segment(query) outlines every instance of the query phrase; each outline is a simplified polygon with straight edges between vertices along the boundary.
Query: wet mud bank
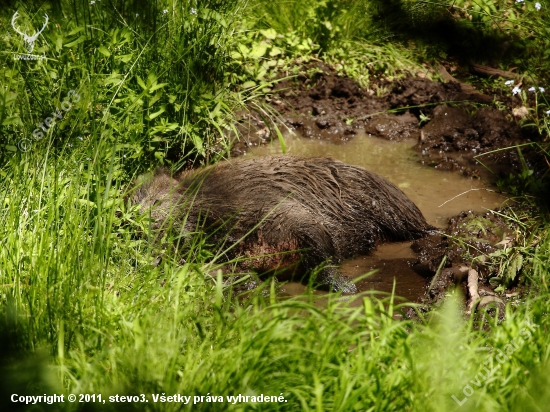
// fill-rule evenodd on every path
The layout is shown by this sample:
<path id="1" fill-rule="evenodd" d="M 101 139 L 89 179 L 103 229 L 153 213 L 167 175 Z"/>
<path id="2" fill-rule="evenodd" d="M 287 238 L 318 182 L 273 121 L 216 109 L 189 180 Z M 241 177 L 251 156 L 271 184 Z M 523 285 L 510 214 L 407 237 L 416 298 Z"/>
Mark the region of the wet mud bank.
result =
<path id="1" fill-rule="evenodd" d="M 432 305 L 439 305 L 450 288 L 457 286 L 462 289 L 462 293 L 466 298 L 464 309 L 467 313 L 477 310 L 488 310 L 494 313 L 497 309 L 502 317 L 506 302 L 518 302 L 524 292 L 519 280 L 522 268 L 522 256 L 513 248 L 518 244 L 520 231 L 518 223 L 506 218 L 507 209 L 498 209 L 481 213 L 468 210 L 450 218 L 448 227 L 440 233 L 428 236 L 412 243 L 411 248 L 416 254 L 415 270 L 424 275 L 428 282 L 424 293 L 416 300 L 424 305 L 419 307 L 420 312 L 427 312 Z M 407 315 L 414 318 L 415 312 L 410 310 Z M 507 258 L 516 255 L 513 259 L 505 263 Z M 499 272 L 504 274 L 497 277 Z"/>
<path id="2" fill-rule="evenodd" d="M 277 83 L 268 103 L 281 114 L 281 122 L 290 129 L 307 138 L 337 142 L 349 141 L 360 130 L 372 136 L 394 141 L 415 138 L 418 142 L 415 148 L 421 155 L 421 161 L 425 164 L 440 170 L 455 171 L 474 177 L 484 174 L 487 166 L 497 176 L 521 171 L 526 167 L 536 172 L 543 169 L 544 159 L 534 147 L 522 146 L 521 154 L 516 150 L 498 150 L 536 141 L 538 137 L 535 130 L 518 126 L 512 110 L 522 105 L 520 98 L 475 92 L 466 93 L 458 82 L 443 83 L 417 77 L 406 78 L 395 82 L 379 81 L 372 84 L 372 88 L 365 90 L 351 79 L 337 76 L 333 69 L 321 63 L 313 63 L 303 67 L 300 75 Z M 232 156 L 244 155 L 252 147 L 268 143 L 275 135 L 258 113 L 250 112 L 243 115 L 237 127 L 241 135 L 241 140 L 233 145 Z M 499 110 L 493 101 L 498 101 Z"/>
<path id="3" fill-rule="evenodd" d="M 337 76 L 330 67 L 316 63 L 304 67 L 301 75 L 278 83 L 268 103 L 280 113 L 280 122 L 301 137 L 287 140 L 290 154 L 331 156 L 351 164 L 357 164 L 382 175 L 402 189 L 421 209 L 429 223 L 442 229 L 438 233 L 411 243 L 383 245 L 368 256 L 360 256 L 343 264 L 341 272 L 353 279 L 373 270 L 379 271 L 357 283 L 360 292 L 391 293 L 396 278 L 396 294 L 409 301 L 422 303 L 421 312 L 441 302 L 450 287 L 457 285 L 462 288 L 467 299 L 470 295 L 469 271 L 475 271 L 479 308 L 501 308 L 509 300 L 518 300 L 521 296 L 517 273 L 504 280 L 495 277 L 505 255 L 511 251 L 516 239 L 517 228 L 499 212 L 486 212 L 502 205 L 505 200 L 489 182 L 527 168 L 537 173 L 546 170 L 544 158 L 532 146 L 522 146 L 521 150 L 504 148 L 536 141 L 539 137 L 531 130 L 519 126 L 512 113 L 513 107 L 521 105 L 521 100 L 495 94 L 467 93 L 456 83 L 441 83 L 422 78 L 409 78 L 390 83 L 379 82 L 374 89 L 365 90 L 351 79 Z M 273 130 L 254 112 L 244 114 L 237 127 L 242 137 L 232 148 L 232 156 L 255 156 L 280 153 L 280 148 Z M 377 155 L 365 160 L 357 158 L 361 153 L 395 151 L 395 147 L 407 147 L 409 160 L 399 171 L 398 165 L 404 158 L 378 156 L 380 165 L 376 162 Z M 433 178 L 410 173 L 415 168 L 434 171 L 438 176 Z M 293 296 L 304 288 L 290 284 L 286 291 Z M 389 143 L 385 148 L 371 142 L 376 141 Z M 438 185 L 451 191 L 438 194 Z M 492 101 L 501 100 L 500 111 Z M 461 176 L 462 181 L 455 181 L 451 176 Z M 465 302 L 466 312 L 470 302 Z"/>

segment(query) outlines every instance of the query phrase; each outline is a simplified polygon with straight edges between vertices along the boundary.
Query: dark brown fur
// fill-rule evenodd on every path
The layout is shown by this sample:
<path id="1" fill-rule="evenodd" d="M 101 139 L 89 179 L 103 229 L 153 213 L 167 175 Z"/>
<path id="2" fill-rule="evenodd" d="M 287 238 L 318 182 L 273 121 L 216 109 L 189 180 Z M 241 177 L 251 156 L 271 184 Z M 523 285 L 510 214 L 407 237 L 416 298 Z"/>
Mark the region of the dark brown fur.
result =
<path id="1" fill-rule="evenodd" d="M 232 160 L 198 171 L 186 172 L 175 180 L 163 171 L 137 190 L 134 201 L 150 208 L 155 227 L 160 230 L 170 216 L 173 231 L 194 232 L 197 227 L 209 233 L 217 233 L 227 239 L 226 247 L 234 245 L 228 258 L 239 256 L 255 259 L 244 260 L 243 266 L 261 273 L 295 264 L 300 258 L 304 270 L 309 270 L 324 262 L 338 263 L 347 258 L 373 250 L 378 242 L 408 240 L 422 237 L 432 227 L 427 224 L 421 212 L 400 189 L 381 177 L 362 168 L 345 164 L 334 159 L 291 156 L 286 155 L 259 158 Z M 321 272 L 320 281 L 333 289 L 355 292 L 354 285 L 338 276 L 335 269 L 328 268 Z M 300 249 L 301 253 L 283 253 Z"/>

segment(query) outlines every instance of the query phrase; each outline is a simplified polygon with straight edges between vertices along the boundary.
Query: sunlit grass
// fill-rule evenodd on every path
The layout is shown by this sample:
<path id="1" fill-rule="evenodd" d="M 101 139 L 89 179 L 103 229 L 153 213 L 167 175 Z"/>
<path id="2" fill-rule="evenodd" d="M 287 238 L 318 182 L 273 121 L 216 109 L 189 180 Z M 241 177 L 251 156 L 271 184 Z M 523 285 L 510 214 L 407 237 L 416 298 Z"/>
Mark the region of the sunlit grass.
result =
<path id="1" fill-rule="evenodd" d="M 46 347 L 52 367 L 42 382 L 62 393 L 100 393 L 104 396 L 147 394 L 149 410 L 181 410 L 180 404 L 154 403 L 151 394 L 176 394 L 196 396 L 223 396 L 224 403 L 200 403 L 207 410 L 415 410 L 452 411 L 459 407 L 452 395 L 465 404 L 459 410 L 491 410 L 510 407 L 521 398 L 534 396 L 530 403 L 542 402 L 546 388 L 530 377 L 541 372 L 547 359 L 547 295 L 527 301 L 507 313 L 504 323 L 491 322 L 488 330 L 476 330 L 458 310 L 457 293 L 422 323 L 393 319 L 399 308 L 388 300 L 384 303 L 365 297 L 359 307 L 351 307 L 335 293 L 322 308 L 315 304 L 315 296 L 280 301 L 270 283 L 265 283 L 266 292 L 238 301 L 206 261 L 189 262 L 181 266 L 168 256 L 155 268 L 149 247 L 122 219 L 142 219 L 134 209 L 121 216 L 121 202 L 117 187 L 112 185 L 109 165 L 88 164 L 71 166 L 71 158 L 54 165 L 44 163 L 36 155 L 13 167 L 10 174 L 2 179 L 2 242 L 0 260 L 4 324 L 16 329 L 17 346 L 33 350 Z M 226 396 L 283 396 L 287 403 L 242 403 L 228 404 Z M 517 344 L 504 362 L 493 361 L 498 368 L 486 379 L 485 367 L 513 338 Z M 545 283 L 547 264 L 541 253 L 549 246 L 547 238 L 541 239 L 533 270 Z M 22 363 L 8 375 L 21 377 L 25 370 Z M 98 410 L 119 410 L 119 404 L 96 406 Z M 13 391 L 36 394 L 24 384 Z M 133 404 L 135 410 L 145 410 L 143 405 Z M 525 324 L 536 325 L 522 333 Z M 16 316 L 7 316 L 8 307 Z M 199 405 L 186 405 L 185 411 Z"/>
<path id="2" fill-rule="evenodd" d="M 135 18 L 137 3 L 119 15 L 98 1 L 94 5 L 63 2 L 60 7 L 77 12 L 74 20 L 54 26 L 55 10 L 47 9 L 53 19 L 46 43 L 37 42 L 36 51 L 50 58 L 31 67 L 3 53 L 0 123 L 4 134 L 0 186 L 0 410 L 13 410 L 22 405 L 11 403 L 11 395 L 65 394 L 142 395 L 150 402 L 86 404 L 87 410 L 166 410 L 444 411 L 545 410 L 548 400 L 548 285 L 550 237 L 543 220 L 525 226 L 534 230 L 523 246 L 526 262 L 523 276 L 536 286 L 534 295 L 508 308 L 503 322 L 489 318 L 481 330 L 459 311 L 460 292 L 451 290 L 444 305 L 416 321 L 395 319 L 401 308 L 391 298 L 381 301 L 362 296 L 356 308 L 336 293 L 324 298 L 322 306 L 310 289 L 303 297 L 282 300 L 269 280 L 251 296 L 238 298 L 209 258 L 215 253 L 198 235 L 185 264 L 168 252 L 157 266 L 158 249 L 147 241 L 148 218 L 123 200 L 131 180 L 141 171 L 168 160 L 171 148 L 185 148 L 186 159 L 196 156 L 204 162 L 225 156 L 228 146 L 221 131 L 230 126 L 233 113 L 250 97 L 225 80 L 261 82 L 230 58 L 245 3 L 208 2 L 211 13 L 186 3 L 166 2 L 138 10 L 143 20 Z M 324 57 L 335 64 L 348 58 L 340 71 L 368 83 L 372 71 L 390 77 L 417 67 L 410 55 L 394 47 L 371 47 L 358 42 L 357 24 L 319 2 L 305 2 L 293 15 L 279 3 L 265 4 L 267 16 L 260 23 L 286 34 L 287 26 L 326 47 Z M 47 135 L 22 154 L 16 142 L 31 133 L 73 88 L 83 97 Z M 295 33 L 284 40 L 294 53 L 316 53 L 317 49 Z M 284 402 L 228 402 L 227 396 L 283 396 Z M 190 403 L 155 403 L 152 395 L 191 395 Z M 303 23 L 323 21 L 333 15 L 342 35 Z M 1 40 L 5 51 L 23 47 L 16 36 Z M 85 410 L 84 404 L 57 404 L 60 410 Z M 10 9 L 1 15 L 9 30 Z M 223 402 L 207 402 L 207 397 L 223 397 Z M 38 404 L 34 410 L 51 410 L 47 404 Z M 266 118 L 275 115 L 257 105 Z"/>

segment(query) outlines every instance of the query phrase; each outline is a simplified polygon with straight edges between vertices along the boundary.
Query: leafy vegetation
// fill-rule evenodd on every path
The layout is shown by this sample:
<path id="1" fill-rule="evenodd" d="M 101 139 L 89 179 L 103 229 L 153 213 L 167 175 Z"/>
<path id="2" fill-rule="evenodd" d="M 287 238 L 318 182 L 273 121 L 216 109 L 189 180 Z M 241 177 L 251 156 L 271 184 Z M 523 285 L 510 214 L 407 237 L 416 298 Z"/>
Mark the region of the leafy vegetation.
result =
<path id="1" fill-rule="evenodd" d="M 174 4 L 163 10 L 155 4 L 142 9 L 139 2 L 129 4 L 125 15 L 121 15 L 125 2 L 109 7 L 98 2 L 82 7 L 75 7 L 75 14 L 71 3 L 62 3 L 62 10 L 75 16 L 63 21 L 52 7 L 44 6 L 37 15 L 52 14 L 49 30 L 34 52 L 49 58 L 31 63 L 26 60 L 15 60 L 24 49 L 18 36 L 4 36 L 2 45 L 4 62 L 1 76 L 5 85 L 0 122 L 8 139 L 4 147 L 9 152 L 17 151 L 17 145 L 24 139 L 24 150 L 44 149 L 48 141 L 52 147 L 61 150 L 75 144 L 78 137 L 95 146 L 101 141 L 112 145 L 116 159 L 126 165 L 126 171 L 139 166 L 162 163 L 167 156 L 181 163 L 198 155 L 207 161 L 223 156 L 229 144 L 222 131 L 231 125 L 231 117 L 242 102 L 231 90 L 230 76 L 238 72 L 238 66 L 230 56 L 235 44 L 236 18 L 245 6 L 242 2 L 202 2 L 198 9 L 188 4 Z M 59 107 L 69 90 L 75 90 L 82 98 L 54 127 L 44 128 L 45 136 L 37 138 L 33 131 L 40 127 L 39 122 Z"/>
<path id="2" fill-rule="evenodd" d="M 177 169 L 188 163 L 211 163 L 227 156 L 236 113 L 252 106 L 262 110 L 261 100 L 281 75 L 290 76 L 298 60 L 323 59 L 369 88 L 377 78 L 389 79 L 419 71 L 453 50 L 442 43 L 427 44 L 419 28 L 426 20 L 442 18 L 488 36 L 496 34 L 519 54 L 512 58 L 539 88 L 548 80 L 548 5 L 529 2 L 394 2 L 326 0 L 289 1 L 285 2 L 205 0 L 193 2 L 120 0 L 83 2 L 62 0 L 50 3 L 17 3 L 0 11 L 4 33 L 0 38 L 0 135 L 0 360 L 0 410 L 27 410 L 31 407 L 10 401 L 12 395 L 87 394 L 146 396 L 148 402 L 36 404 L 32 410 L 193 410 L 263 410 L 368 411 L 544 410 L 548 402 L 549 253 L 550 235 L 544 211 L 528 215 L 529 224 L 522 223 L 525 243 L 493 257 L 500 261 L 499 283 L 510 284 L 520 272 L 529 279 L 537 294 L 507 307 L 503 322 L 486 314 L 486 329 L 480 329 L 458 312 L 459 290 L 452 292 L 445 304 L 417 322 L 396 319 L 402 307 L 392 301 L 360 297 L 352 304 L 332 294 L 321 305 L 310 288 L 301 298 L 279 299 L 274 282 L 245 297 L 232 296 L 232 288 L 209 259 L 212 252 L 199 235 L 189 241 L 196 245 L 183 266 L 175 256 L 166 255 L 159 266 L 155 252 L 140 234 L 148 230 L 148 218 L 123 200 L 128 186 L 135 175 L 163 163 Z M 524 102 L 533 110 L 529 121 L 548 137 L 547 96 L 537 88 L 535 103 L 523 89 Z M 35 61 L 16 58 L 29 53 L 21 37 L 9 28 L 17 9 L 19 29 L 32 33 L 49 16 L 48 28 L 39 37 L 31 54 L 47 57 Z M 224 402 L 155 403 L 152 394 L 223 397 Z M 518 180 L 518 197 L 545 183 L 526 169 L 524 175 L 511 177 L 507 187 Z M 283 396 L 284 402 L 227 402 L 227 396 Z M 420 33 L 411 44 L 403 29 Z"/>

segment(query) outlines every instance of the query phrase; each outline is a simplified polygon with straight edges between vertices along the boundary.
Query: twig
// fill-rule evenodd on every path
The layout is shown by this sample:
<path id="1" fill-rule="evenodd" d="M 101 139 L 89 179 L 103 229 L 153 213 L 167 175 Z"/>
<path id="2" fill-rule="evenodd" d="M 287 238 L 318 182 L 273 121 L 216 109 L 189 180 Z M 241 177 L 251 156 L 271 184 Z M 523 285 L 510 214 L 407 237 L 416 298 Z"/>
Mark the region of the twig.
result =
<path id="1" fill-rule="evenodd" d="M 471 65 L 472 71 L 477 72 L 475 73 L 492 76 L 497 76 L 509 79 L 519 80 L 521 79 L 521 75 L 514 73 L 510 71 L 506 71 L 478 64 L 472 63 Z"/>
<path id="2" fill-rule="evenodd" d="M 478 281 L 479 277 L 478 272 L 474 269 L 470 269 L 468 272 L 468 289 L 470 297 L 470 301 L 469 301 L 467 313 L 470 314 L 472 313 L 472 310 L 479 299 L 480 298 L 478 290 Z"/>
<path id="3" fill-rule="evenodd" d="M 447 203 L 471 191 L 484 190 L 491 192 L 495 192 L 495 191 L 490 189 L 484 188 L 473 188 L 461 193 L 446 201 L 437 207 L 441 207 Z"/>
<path id="4" fill-rule="evenodd" d="M 488 103 L 492 102 L 492 97 L 484 94 L 475 89 L 472 85 L 462 82 L 457 79 L 450 74 L 443 65 L 439 64 L 438 69 L 439 75 L 446 81 L 455 83 L 459 85 L 462 92 L 467 94 L 474 98 L 480 100 L 481 102 Z"/>

